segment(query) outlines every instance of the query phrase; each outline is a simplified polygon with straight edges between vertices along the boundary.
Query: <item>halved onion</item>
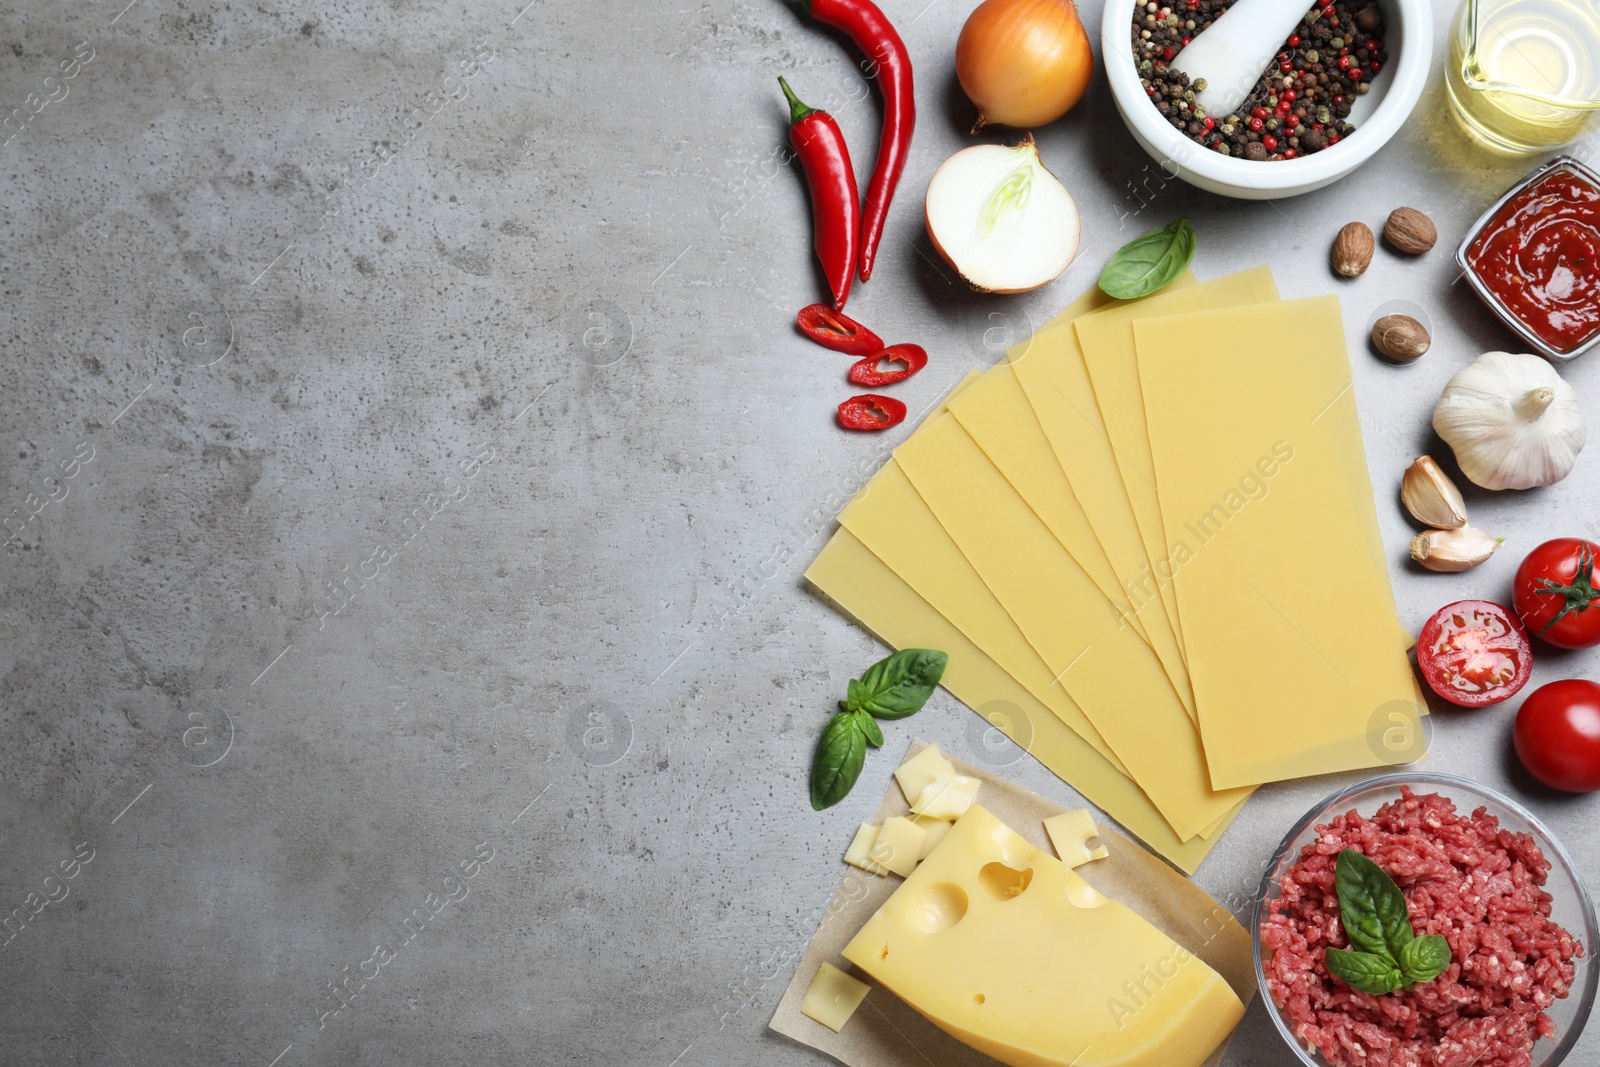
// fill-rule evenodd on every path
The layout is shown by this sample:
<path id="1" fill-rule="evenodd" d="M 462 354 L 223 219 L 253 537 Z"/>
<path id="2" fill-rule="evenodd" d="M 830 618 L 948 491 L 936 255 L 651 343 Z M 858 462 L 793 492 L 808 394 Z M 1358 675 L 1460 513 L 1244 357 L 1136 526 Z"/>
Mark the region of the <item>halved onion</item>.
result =
<path id="1" fill-rule="evenodd" d="M 965 149 L 944 162 L 931 180 L 925 199 L 925 218 L 930 238 L 940 253 L 975 291 L 1016 294 L 1043 286 L 1063 273 L 1078 253 L 1082 220 L 1069 192 L 1044 165 L 1030 133 L 1015 147 L 984 145 Z"/>

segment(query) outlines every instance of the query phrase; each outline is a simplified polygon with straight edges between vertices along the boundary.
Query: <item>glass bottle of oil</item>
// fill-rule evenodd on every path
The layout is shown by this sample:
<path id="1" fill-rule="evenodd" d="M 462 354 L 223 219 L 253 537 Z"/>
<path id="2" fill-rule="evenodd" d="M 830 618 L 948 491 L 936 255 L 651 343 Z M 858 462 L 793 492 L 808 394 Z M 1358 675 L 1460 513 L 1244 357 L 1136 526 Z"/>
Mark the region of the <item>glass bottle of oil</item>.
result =
<path id="1" fill-rule="evenodd" d="M 1593 0 L 1462 0 L 1451 35 L 1451 54 L 1446 70 L 1448 94 L 1452 108 L 1468 130 L 1497 149 L 1522 155 L 1544 151 L 1577 139 L 1600 111 L 1600 4 Z"/>

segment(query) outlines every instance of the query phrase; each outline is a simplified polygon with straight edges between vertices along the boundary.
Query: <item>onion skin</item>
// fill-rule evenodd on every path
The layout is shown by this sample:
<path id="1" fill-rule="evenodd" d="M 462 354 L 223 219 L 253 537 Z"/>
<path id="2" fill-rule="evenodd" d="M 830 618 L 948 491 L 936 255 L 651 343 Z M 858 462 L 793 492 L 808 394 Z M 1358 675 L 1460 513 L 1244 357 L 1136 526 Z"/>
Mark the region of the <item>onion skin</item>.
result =
<path id="1" fill-rule="evenodd" d="M 1086 92 L 1094 70 L 1093 52 L 1076 6 L 1071 0 L 986 0 L 967 19 L 956 45 L 956 74 L 964 91 L 980 110 L 974 134 L 990 123 L 1029 129 L 1052 122 L 1076 105 Z"/>

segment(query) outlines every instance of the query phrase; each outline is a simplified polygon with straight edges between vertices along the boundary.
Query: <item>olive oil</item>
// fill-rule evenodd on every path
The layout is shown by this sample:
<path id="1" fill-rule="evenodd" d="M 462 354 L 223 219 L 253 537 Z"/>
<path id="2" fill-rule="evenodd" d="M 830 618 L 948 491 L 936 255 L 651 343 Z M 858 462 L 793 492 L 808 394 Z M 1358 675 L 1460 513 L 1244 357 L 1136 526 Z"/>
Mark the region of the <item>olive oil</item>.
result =
<path id="1" fill-rule="evenodd" d="M 1462 0 L 1451 37 L 1451 54 L 1446 70 L 1448 92 L 1453 109 L 1468 130 L 1498 149 L 1516 153 L 1535 153 L 1567 143 L 1580 136 L 1600 109 L 1600 6 L 1593 0 Z"/>

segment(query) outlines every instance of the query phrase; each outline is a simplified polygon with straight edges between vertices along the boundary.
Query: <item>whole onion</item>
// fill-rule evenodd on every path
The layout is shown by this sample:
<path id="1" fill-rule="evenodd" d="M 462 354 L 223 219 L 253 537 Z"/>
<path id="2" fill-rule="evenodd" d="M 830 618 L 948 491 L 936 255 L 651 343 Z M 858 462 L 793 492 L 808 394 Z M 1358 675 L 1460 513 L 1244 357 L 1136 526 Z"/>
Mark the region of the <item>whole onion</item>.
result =
<path id="1" fill-rule="evenodd" d="M 969 17 L 960 34 L 956 51 L 957 77 L 964 91 L 980 110 L 974 133 L 990 123 L 1025 128 L 1046 124 L 1066 113 L 1083 97 L 1093 73 L 1093 51 L 1073 0 L 985 0 Z"/>

